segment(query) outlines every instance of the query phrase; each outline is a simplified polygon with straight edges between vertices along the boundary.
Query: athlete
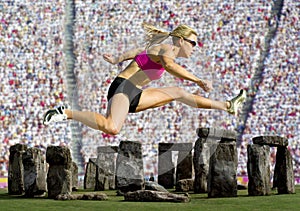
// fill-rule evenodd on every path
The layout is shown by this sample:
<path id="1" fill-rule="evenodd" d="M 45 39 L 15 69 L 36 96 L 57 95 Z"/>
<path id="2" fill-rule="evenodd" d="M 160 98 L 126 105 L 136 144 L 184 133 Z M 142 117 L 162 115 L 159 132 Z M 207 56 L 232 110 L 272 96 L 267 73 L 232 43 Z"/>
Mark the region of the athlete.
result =
<path id="1" fill-rule="evenodd" d="M 237 115 L 238 109 L 246 98 L 246 90 L 241 90 L 239 95 L 228 101 L 216 101 L 194 94 L 189 93 L 182 88 L 176 87 L 148 88 L 141 89 L 152 81 L 160 79 L 166 71 L 176 77 L 193 82 L 200 86 L 204 91 L 208 92 L 213 89 L 210 81 L 200 79 L 175 62 L 175 59 L 180 57 L 189 58 L 197 44 L 197 34 L 195 30 L 186 25 L 180 25 L 171 32 L 166 32 L 148 24 L 143 24 L 146 40 L 146 48 L 140 48 L 128 51 L 117 57 L 110 54 L 103 54 L 103 59 L 112 64 L 116 64 L 128 60 L 132 60 L 128 66 L 117 76 L 111 84 L 107 95 L 108 103 L 107 116 L 95 112 L 87 111 L 80 111 L 68 109 L 64 106 L 49 110 L 45 113 L 43 123 L 47 125 L 52 122 L 56 122 L 71 119 L 78 121 L 94 129 L 102 131 L 108 134 L 115 135 L 119 133 L 128 114 L 143 111 L 147 109 L 159 107 L 164 105 L 173 101 L 177 101 L 196 108 L 224 110 L 233 115 Z M 171 38 L 171 44 L 162 42 L 168 38 Z"/>

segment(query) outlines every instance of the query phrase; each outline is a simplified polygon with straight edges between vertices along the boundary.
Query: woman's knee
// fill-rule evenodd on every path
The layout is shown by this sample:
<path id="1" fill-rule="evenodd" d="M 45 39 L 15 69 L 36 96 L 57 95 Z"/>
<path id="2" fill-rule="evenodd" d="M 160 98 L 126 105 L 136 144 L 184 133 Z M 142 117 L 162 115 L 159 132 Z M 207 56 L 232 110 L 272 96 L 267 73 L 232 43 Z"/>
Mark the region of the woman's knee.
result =
<path id="1" fill-rule="evenodd" d="M 118 135 L 120 132 L 121 128 L 119 127 L 111 121 L 109 121 L 106 126 L 107 133 L 109 133 L 111 135 Z"/>
<path id="2" fill-rule="evenodd" d="M 187 96 L 188 93 L 182 88 L 178 87 L 174 87 L 172 91 L 173 91 L 174 95 L 174 99 L 179 99 L 184 97 Z"/>
<path id="3" fill-rule="evenodd" d="M 120 133 L 121 127 L 119 127 L 110 120 L 108 119 L 106 119 L 104 126 L 102 124 L 102 127 L 99 123 L 98 126 L 99 130 L 100 130 L 108 134 L 113 135 L 118 135 Z"/>
<path id="4" fill-rule="evenodd" d="M 111 135 L 118 135 L 120 133 L 120 129 L 117 128 L 112 126 L 108 126 L 110 127 L 106 127 L 105 130 L 106 131 L 102 131 L 106 133 L 107 133 Z"/>
<path id="5" fill-rule="evenodd" d="M 107 133 L 111 135 L 118 135 L 120 132 L 121 131 L 115 128 L 108 128 Z"/>

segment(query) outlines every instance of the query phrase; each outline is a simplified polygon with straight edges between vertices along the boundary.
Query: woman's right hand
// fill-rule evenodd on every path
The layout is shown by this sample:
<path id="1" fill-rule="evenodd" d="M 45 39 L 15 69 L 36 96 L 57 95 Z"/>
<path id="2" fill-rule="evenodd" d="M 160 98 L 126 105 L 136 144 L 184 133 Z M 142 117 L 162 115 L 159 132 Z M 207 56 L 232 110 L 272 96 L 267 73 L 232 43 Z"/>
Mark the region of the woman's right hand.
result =
<path id="1" fill-rule="evenodd" d="M 209 92 L 213 90 L 212 83 L 211 81 L 205 80 L 201 80 L 197 83 L 205 92 Z"/>
<path id="2" fill-rule="evenodd" d="M 110 54 L 103 54 L 103 56 L 104 60 L 112 64 L 117 64 L 118 63 L 117 59 Z"/>

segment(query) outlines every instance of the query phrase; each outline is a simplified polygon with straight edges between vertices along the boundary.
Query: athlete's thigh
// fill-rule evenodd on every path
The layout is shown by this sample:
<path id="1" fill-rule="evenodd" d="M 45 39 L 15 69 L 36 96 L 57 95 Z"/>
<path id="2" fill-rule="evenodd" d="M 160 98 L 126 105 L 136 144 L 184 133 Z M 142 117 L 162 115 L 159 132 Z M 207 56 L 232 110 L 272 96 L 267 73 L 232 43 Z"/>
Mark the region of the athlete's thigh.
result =
<path id="1" fill-rule="evenodd" d="M 166 104 L 178 98 L 178 90 L 180 90 L 176 87 L 167 87 L 163 88 L 148 88 L 144 90 L 143 91 L 140 98 L 139 103 L 137 107 L 136 112 L 142 111 L 147 109 L 149 108 L 153 108 L 161 106 Z"/>
<path id="2" fill-rule="evenodd" d="M 128 98 L 125 94 L 119 93 L 118 93 L 111 98 L 108 104 L 107 113 L 107 119 L 113 123 L 116 128 L 121 129 L 122 125 L 123 125 L 128 113 L 129 107 L 129 102 Z"/>

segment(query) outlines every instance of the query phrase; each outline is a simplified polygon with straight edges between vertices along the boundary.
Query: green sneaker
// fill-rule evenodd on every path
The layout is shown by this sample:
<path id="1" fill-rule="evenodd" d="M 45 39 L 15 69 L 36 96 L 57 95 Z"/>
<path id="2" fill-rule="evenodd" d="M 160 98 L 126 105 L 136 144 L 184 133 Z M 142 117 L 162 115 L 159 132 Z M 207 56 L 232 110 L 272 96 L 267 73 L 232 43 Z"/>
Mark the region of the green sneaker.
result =
<path id="1" fill-rule="evenodd" d="M 229 101 L 228 102 L 230 103 L 230 107 L 227 110 L 228 113 L 235 115 L 237 115 L 238 108 L 240 107 L 242 103 L 246 100 L 246 91 L 244 90 L 240 90 L 240 91 L 239 95 L 235 97 Z"/>

